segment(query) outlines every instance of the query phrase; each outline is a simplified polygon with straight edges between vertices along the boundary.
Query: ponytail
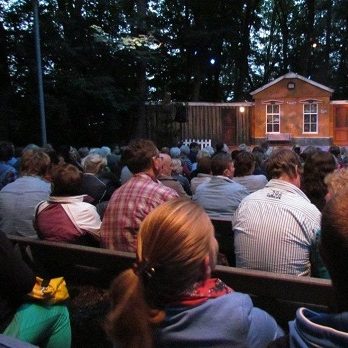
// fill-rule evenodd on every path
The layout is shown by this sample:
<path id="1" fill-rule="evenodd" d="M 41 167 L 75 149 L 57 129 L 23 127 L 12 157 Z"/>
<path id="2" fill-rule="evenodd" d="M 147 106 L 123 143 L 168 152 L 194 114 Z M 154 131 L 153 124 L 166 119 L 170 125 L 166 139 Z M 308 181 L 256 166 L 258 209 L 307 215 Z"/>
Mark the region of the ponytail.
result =
<path id="1" fill-rule="evenodd" d="M 111 340 L 120 344 L 122 348 L 153 348 L 153 326 L 163 321 L 165 316 L 163 311 L 150 308 L 145 301 L 143 286 L 139 277 L 130 269 L 120 274 L 113 282 L 111 289 L 112 310 L 107 317 L 105 325 L 105 329 Z"/>

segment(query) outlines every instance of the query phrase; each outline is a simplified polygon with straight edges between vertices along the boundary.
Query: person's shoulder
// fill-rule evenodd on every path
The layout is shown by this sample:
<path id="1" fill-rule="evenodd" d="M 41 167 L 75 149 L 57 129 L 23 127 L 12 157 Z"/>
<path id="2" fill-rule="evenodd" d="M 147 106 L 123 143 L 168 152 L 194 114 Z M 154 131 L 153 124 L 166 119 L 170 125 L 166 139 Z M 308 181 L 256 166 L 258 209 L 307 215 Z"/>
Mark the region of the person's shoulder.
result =
<path id="1" fill-rule="evenodd" d="M 177 197 L 179 196 L 177 192 L 172 188 L 165 185 L 161 183 L 157 183 L 159 184 L 155 184 L 154 189 L 156 192 L 165 198 L 172 198 Z M 179 186 L 180 184 L 175 181 L 174 180 L 173 184 L 177 183 Z"/>
<path id="2" fill-rule="evenodd" d="M 245 309 L 246 310 L 251 310 L 253 306 L 252 300 L 248 294 L 243 293 L 235 291 L 232 291 L 231 293 L 221 296 L 213 300 L 213 301 L 217 301 L 214 304 L 223 306 L 227 308 L 235 308 L 240 307 Z"/>

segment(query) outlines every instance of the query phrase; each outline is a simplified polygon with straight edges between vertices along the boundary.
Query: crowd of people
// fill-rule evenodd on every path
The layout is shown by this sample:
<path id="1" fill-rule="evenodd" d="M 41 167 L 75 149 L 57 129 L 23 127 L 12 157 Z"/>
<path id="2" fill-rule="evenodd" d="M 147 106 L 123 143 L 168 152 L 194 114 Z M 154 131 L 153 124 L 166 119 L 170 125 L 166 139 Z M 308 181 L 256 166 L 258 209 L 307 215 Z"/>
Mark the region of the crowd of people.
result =
<path id="1" fill-rule="evenodd" d="M 56 149 L 48 145 L 42 147 L 32 144 L 18 150 L 9 142 L 0 142 L 0 227 L 2 268 L 0 278 L 14 284 L 10 294 L 2 280 L 0 292 L 0 322 L 3 334 L 45 347 L 60 347 L 63 339 L 68 347 L 72 338 L 68 328 L 69 316 L 64 305 L 59 306 L 59 325 L 50 321 L 58 331 L 47 330 L 47 319 L 35 328 L 25 328 L 28 324 L 23 306 L 35 317 L 48 315 L 22 300 L 23 296 L 33 285 L 33 275 L 18 257 L 13 255 L 6 235 L 16 235 L 53 241 L 73 243 L 137 253 L 136 267 L 121 274 L 115 281 L 111 289 L 112 309 L 106 321 L 106 331 L 113 342 L 124 347 L 264 347 L 286 334 L 269 314 L 253 306 L 249 296 L 234 291 L 218 279 L 211 278 L 211 273 L 218 261 L 232 266 L 300 276 L 331 278 L 337 294 L 337 305 L 341 316 L 330 314 L 323 315 L 301 309 L 287 330 L 289 334 L 288 344 L 298 347 L 320 345 L 320 339 L 330 342 L 331 346 L 348 341 L 346 312 L 348 273 L 343 266 L 348 242 L 348 220 L 345 216 L 348 194 L 343 194 L 348 187 L 348 161 L 339 147 L 333 146 L 326 150 L 312 146 L 304 148 L 272 147 L 266 142 L 253 148 L 242 144 L 232 151 L 223 143 L 202 148 L 196 143 L 158 149 L 150 139 L 135 139 L 123 148 L 117 146 L 112 150 L 108 147 L 76 149 L 68 145 Z M 230 229 L 222 239 L 215 227 L 216 221 L 228 222 Z M 10 279 L 9 269 L 22 269 L 27 276 L 22 283 L 13 275 Z M 316 323 L 322 327 L 317 331 Z"/>

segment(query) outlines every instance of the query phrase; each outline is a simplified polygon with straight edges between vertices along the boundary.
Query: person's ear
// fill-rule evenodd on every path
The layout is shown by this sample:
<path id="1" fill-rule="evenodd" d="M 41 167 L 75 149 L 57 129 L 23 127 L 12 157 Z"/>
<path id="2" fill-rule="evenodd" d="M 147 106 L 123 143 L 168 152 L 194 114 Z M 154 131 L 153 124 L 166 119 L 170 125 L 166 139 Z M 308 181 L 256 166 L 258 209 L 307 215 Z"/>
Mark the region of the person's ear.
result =
<path id="1" fill-rule="evenodd" d="M 230 171 L 227 167 L 223 172 L 223 176 L 229 177 L 230 175 Z"/>

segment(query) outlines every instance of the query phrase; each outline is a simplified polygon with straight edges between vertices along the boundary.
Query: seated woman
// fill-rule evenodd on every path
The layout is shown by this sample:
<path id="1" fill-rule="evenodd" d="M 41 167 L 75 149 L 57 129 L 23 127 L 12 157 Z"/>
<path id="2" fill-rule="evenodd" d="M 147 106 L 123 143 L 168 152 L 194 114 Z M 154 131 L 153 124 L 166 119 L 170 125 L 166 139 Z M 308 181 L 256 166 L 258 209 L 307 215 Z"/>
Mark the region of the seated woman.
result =
<path id="1" fill-rule="evenodd" d="M 38 236 L 42 239 L 53 241 L 66 242 L 81 244 L 86 244 L 99 245 L 101 220 L 94 206 L 84 201 L 85 195 L 79 195 L 82 178 L 82 174 L 76 166 L 69 164 L 64 164 L 55 167 L 52 173 L 52 178 L 53 188 L 52 193 L 48 200 L 42 202 L 37 206 L 34 224 L 37 230 Z"/>
<path id="2" fill-rule="evenodd" d="M 45 348 L 59 348 L 71 346 L 71 330 L 68 308 L 64 304 L 50 305 L 43 305 L 36 303 L 23 302 L 23 297 L 32 290 L 35 282 L 35 277 L 32 271 L 14 250 L 11 243 L 4 233 L 0 232 L 0 333 L 9 336 L 14 337 L 26 342 Z M 11 347 L 20 346 L 12 342 Z M 5 346 L 0 343 L 1 348 Z"/>
<path id="3" fill-rule="evenodd" d="M 142 222 L 138 236 L 137 259 L 134 269 L 126 270 L 115 279 L 111 289 L 112 309 L 107 318 L 106 329 L 114 344 L 124 347 L 216 347 L 265 347 L 273 340 L 284 334 L 272 317 L 260 309 L 254 307 L 249 296 L 235 291 L 218 279 L 211 278 L 211 273 L 215 266 L 218 246 L 214 236 L 214 229 L 208 216 L 201 207 L 187 199 L 179 198 L 167 202 L 154 209 Z"/>
<path id="4" fill-rule="evenodd" d="M 90 154 L 82 160 L 82 164 L 84 171 L 81 188 L 81 194 L 87 194 L 93 198 L 93 204 L 95 205 L 103 201 L 108 201 L 118 185 L 117 178 L 111 171 L 107 169 L 107 158 L 97 154 Z"/>

